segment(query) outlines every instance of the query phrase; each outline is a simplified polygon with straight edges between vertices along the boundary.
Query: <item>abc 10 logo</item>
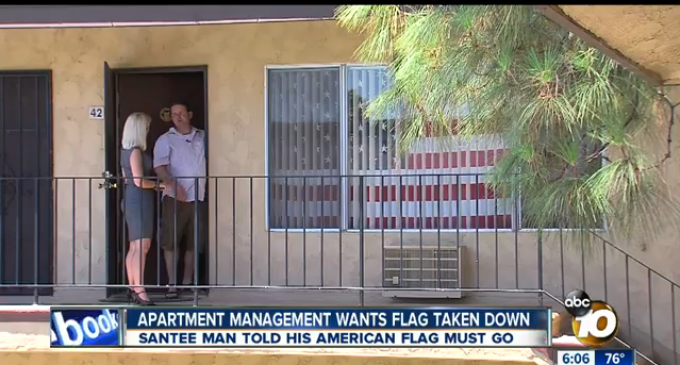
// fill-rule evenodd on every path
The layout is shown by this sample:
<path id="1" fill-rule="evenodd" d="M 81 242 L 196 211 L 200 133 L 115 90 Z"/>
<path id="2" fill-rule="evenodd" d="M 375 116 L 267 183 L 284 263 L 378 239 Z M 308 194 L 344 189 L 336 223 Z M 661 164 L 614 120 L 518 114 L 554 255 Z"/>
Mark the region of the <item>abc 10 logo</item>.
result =
<path id="1" fill-rule="evenodd" d="M 614 340 L 619 331 L 619 322 L 618 317 L 613 307 L 603 301 L 592 301 L 584 291 L 578 290 L 574 290 L 568 294 L 565 300 L 565 307 L 568 313 L 574 317 L 572 321 L 572 328 L 578 341 L 584 345 L 598 348 L 604 346 Z"/>

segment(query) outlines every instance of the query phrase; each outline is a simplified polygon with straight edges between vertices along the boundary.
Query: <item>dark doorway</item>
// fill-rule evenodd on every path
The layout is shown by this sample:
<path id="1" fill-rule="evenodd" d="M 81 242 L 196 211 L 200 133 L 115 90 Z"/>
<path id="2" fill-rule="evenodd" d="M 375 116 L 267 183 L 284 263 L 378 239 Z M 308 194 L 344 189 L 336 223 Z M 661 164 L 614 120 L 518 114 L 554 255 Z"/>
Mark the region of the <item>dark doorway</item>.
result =
<path id="1" fill-rule="evenodd" d="M 123 69 L 106 71 L 108 80 L 108 93 L 113 93 L 113 98 L 107 98 L 116 113 L 109 113 L 106 118 L 108 143 L 106 148 L 107 162 L 107 171 L 114 176 L 121 176 L 120 165 L 120 140 L 125 121 L 132 112 L 142 112 L 152 116 L 152 121 L 147 142 L 147 152 L 152 155 L 156 139 L 172 127 L 172 121 L 168 120 L 169 114 L 167 109 L 172 102 L 180 101 L 188 103 L 193 110 L 193 126 L 207 131 L 207 122 L 206 67 L 185 68 Z M 107 221 L 109 228 L 108 236 L 109 244 L 108 248 L 109 284 L 126 284 L 125 258 L 129 245 L 124 218 L 121 213 L 120 204 L 122 197 L 122 180 L 108 190 L 109 217 Z M 146 285 L 166 285 L 168 281 L 162 251 L 155 238 L 146 262 L 144 281 Z M 209 268 L 207 253 L 199 257 L 198 275 L 200 284 L 207 284 Z M 155 205 L 156 217 L 163 219 L 159 216 L 161 195 L 157 194 Z M 183 268 L 179 259 L 178 264 L 178 276 L 181 276 Z M 111 296 L 120 292 L 120 290 L 109 290 L 107 295 Z M 166 290 L 162 289 L 147 289 L 150 293 Z M 107 104 L 104 110 L 111 110 Z"/>
<path id="2" fill-rule="evenodd" d="M 44 284 L 52 284 L 53 225 L 52 220 L 53 197 L 52 182 L 52 117 L 51 72 L 47 71 L 30 71 L 0 72 L 0 284 L 19 285 Z M 30 288 L 12 288 L 6 287 L 0 289 L 0 295 L 30 295 L 36 292 Z M 52 288 L 43 288 L 38 291 L 38 295 L 52 295 Z"/>

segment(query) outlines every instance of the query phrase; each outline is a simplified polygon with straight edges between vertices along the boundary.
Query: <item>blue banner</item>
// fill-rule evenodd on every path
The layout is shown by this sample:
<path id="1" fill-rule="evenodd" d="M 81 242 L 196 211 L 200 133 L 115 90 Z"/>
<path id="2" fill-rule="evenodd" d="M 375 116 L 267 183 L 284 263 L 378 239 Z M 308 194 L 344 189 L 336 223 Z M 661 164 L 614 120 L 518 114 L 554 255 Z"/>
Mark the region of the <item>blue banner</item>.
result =
<path id="1" fill-rule="evenodd" d="M 119 346 L 119 330 L 120 326 L 119 319 L 119 313 L 117 309 L 58 309 L 51 309 L 51 347 L 96 346 Z"/>
<path id="2" fill-rule="evenodd" d="M 545 309 L 479 309 L 457 308 L 395 309 L 214 309 L 159 309 L 135 308 L 126 310 L 126 324 L 128 330 L 170 330 L 174 329 L 215 330 L 219 329 L 244 330 L 270 330 L 289 329 L 293 330 L 322 329 L 334 330 L 339 329 L 410 329 L 414 330 L 435 329 L 521 329 L 547 330 L 550 321 L 549 310 Z"/>
<path id="3" fill-rule="evenodd" d="M 636 365 L 635 356 L 635 350 L 628 348 L 626 349 L 597 349 L 595 352 L 595 358 L 594 365 Z"/>

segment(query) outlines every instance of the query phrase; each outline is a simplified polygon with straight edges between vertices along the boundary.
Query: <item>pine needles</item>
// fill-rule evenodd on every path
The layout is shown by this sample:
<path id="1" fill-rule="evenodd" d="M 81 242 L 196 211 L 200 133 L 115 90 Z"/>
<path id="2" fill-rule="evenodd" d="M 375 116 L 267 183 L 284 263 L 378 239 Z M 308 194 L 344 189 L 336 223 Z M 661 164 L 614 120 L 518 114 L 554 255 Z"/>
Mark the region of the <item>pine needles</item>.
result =
<path id="1" fill-rule="evenodd" d="M 530 6 L 424 6 L 412 9 L 394 5 L 349 5 L 339 7 L 337 16 L 341 24 L 350 30 L 363 33 L 366 38 L 357 54 L 363 61 L 388 63 L 393 80 L 392 87 L 369 105 L 366 112 L 380 120 L 382 114 L 400 110 L 401 147 L 406 148 L 424 133 L 427 124 L 434 124 L 437 129 L 451 132 L 451 119 L 465 105 L 467 113 L 458 117 L 457 133 L 465 138 L 480 134 L 501 135 L 509 149 L 487 178 L 488 183 L 503 192 L 522 191 L 523 224 L 539 229 L 555 227 L 590 229 L 606 224 L 620 232 L 656 232 L 654 216 L 680 217 L 680 211 L 665 192 L 666 188 L 657 171 L 660 164 L 639 145 L 639 135 L 658 119 L 660 93 L 624 68 L 541 15 Z"/>

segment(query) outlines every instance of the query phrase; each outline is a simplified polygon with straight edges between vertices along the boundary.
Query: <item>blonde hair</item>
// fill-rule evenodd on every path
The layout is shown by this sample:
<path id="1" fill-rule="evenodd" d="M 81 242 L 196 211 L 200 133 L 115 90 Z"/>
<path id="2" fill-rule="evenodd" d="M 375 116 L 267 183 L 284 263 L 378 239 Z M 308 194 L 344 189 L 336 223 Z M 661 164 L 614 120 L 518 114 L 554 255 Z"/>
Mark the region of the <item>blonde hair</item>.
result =
<path id="1" fill-rule="evenodd" d="M 151 121 L 151 117 L 145 113 L 135 112 L 128 117 L 125 123 L 122 134 L 121 143 L 123 149 L 131 149 L 137 147 L 144 151 L 146 150 L 146 139 L 148 132 L 148 128 Z"/>

